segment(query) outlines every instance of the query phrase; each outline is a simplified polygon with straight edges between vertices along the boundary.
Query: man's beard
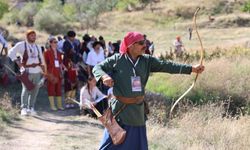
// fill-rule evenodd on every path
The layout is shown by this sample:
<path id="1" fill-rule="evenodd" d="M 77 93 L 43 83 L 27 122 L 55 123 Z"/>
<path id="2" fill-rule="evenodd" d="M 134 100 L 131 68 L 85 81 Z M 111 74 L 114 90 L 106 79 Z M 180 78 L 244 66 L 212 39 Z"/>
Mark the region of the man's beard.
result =
<path id="1" fill-rule="evenodd" d="M 28 39 L 28 42 L 31 43 L 35 43 L 36 40 L 30 39 Z"/>

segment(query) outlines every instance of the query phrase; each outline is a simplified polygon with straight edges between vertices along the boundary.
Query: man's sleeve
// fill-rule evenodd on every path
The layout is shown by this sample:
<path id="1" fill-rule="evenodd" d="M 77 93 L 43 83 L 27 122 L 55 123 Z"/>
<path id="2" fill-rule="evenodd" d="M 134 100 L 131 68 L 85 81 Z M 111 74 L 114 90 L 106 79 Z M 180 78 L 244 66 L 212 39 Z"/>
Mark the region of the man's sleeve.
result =
<path id="1" fill-rule="evenodd" d="M 21 42 L 18 43 L 8 51 L 8 57 L 13 61 L 17 59 L 17 54 L 21 55 L 21 57 L 23 57 L 24 49 L 24 44 Z"/>
<path id="2" fill-rule="evenodd" d="M 8 43 L 7 42 L 1 34 L 0 37 L 0 43 L 2 43 L 3 47 L 6 48 L 8 47 Z"/>
<path id="3" fill-rule="evenodd" d="M 112 71 L 115 63 L 117 59 L 118 59 L 116 55 L 112 55 L 114 56 L 108 58 L 102 62 L 96 65 L 95 66 L 92 71 L 94 76 L 95 76 L 96 80 L 99 81 L 102 76 L 107 74 L 107 73 Z"/>
<path id="4" fill-rule="evenodd" d="M 166 61 L 160 60 L 151 56 L 149 56 L 150 70 L 152 72 L 165 72 L 175 74 L 190 74 L 192 71 L 192 67 L 191 65 L 181 64 L 175 63 L 170 61 Z"/>
<path id="5" fill-rule="evenodd" d="M 93 66 L 92 63 L 92 53 L 91 52 L 87 55 L 86 64 L 92 66 Z"/>

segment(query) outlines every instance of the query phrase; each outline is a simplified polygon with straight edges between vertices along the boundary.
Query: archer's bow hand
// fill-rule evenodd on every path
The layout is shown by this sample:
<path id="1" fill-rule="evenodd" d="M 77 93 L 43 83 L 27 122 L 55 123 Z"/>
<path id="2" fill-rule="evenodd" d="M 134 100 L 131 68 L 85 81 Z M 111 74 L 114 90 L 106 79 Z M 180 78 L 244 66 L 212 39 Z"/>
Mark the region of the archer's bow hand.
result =
<path id="1" fill-rule="evenodd" d="M 192 72 L 195 73 L 202 73 L 204 71 L 205 67 L 203 65 L 200 64 L 192 66 Z"/>

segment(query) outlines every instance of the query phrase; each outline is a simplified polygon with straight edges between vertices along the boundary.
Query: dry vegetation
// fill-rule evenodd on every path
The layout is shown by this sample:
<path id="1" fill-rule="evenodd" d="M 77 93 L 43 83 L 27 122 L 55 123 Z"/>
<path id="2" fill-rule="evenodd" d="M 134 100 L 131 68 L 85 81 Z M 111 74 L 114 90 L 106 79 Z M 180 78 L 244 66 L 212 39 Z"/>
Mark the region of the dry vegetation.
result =
<path id="1" fill-rule="evenodd" d="M 11 100 L 10 96 L 6 93 L 4 95 L 1 95 L 0 100 L 0 132 L 2 132 L 4 128 L 7 124 L 5 123 L 12 123 L 10 122 L 14 119 L 17 119 L 17 116 L 16 116 L 18 112 L 16 111 L 18 110 L 13 109 L 13 107 L 11 105 Z M 0 93 L 2 94 L 2 92 Z"/>
<path id="2" fill-rule="evenodd" d="M 237 150 L 235 149 L 245 150 L 249 149 L 250 144 L 250 125 L 250 120 L 249 116 L 241 117 L 239 119 L 233 118 L 222 118 L 221 114 L 222 112 L 221 107 L 216 107 L 212 105 L 207 105 L 199 108 L 195 108 L 184 114 L 181 117 L 173 119 L 168 126 L 163 127 L 158 124 L 150 124 L 149 122 L 148 129 L 149 141 L 150 149 L 155 150 L 169 149 L 174 150 L 181 150 L 186 149 L 191 150 L 218 149 Z"/>
<path id="3" fill-rule="evenodd" d="M 169 120 L 169 112 L 172 99 L 177 99 L 179 95 L 183 93 L 191 84 L 193 79 L 192 77 L 161 74 L 151 76 L 147 86 L 149 90 L 154 90 L 165 95 L 159 95 L 149 96 L 154 99 L 150 101 L 151 109 L 151 113 L 149 117 L 148 129 L 150 149 L 160 150 L 163 149 L 173 149 L 177 150 L 188 149 L 196 150 L 211 149 L 224 149 L 233 150 L 238 149 L 245 150 L 249 149 L 250 131 L 250 119 L 248 113 L 249 113 L 250 97 L 249 93 L 250 87 L 248 83 L 250 80 L 249 75 L 250 71 L 248 66 L 250 62 L 249 57 L 250 50 L 241 48 L 232 50 L 229 49 L 227 53 L 223 53 L 218 52 L 219 58 L 214 59 L 205 62 L 206 70 L 200 77 L 195 87 L 185 99 L 176 108 L 174 120 Z"/>

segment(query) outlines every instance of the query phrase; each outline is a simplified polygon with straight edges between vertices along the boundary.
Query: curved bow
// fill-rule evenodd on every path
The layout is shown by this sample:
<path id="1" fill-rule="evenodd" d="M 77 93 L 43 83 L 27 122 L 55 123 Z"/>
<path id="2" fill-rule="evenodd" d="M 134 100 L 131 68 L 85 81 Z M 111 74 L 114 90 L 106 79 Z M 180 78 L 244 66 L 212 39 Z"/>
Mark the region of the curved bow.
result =
<path id="1" fill-rule="evenodd" d="M 200 46 L 201 46 L 200 57 L 200 65 L 204 64 L 203 63 L 204 55 L 204 50 L 203 46 L 199 33 L 197 29 L 196 17 L 200 8 L 198 7 L 194 14 L 193 19 L 193 28 L 194 28 L 196 33 L 199 40 Z M 189 93 L 194 86 L 198 78 L 199 74 L 200 73 L 197 73 L 193 82 L 191 86 L 176 100 L 174 104 L 171 108 L 170 113 L 170 118 L 172 118 L 172 111 L 173 111 L 175 107 L 181 99 Z"/>

